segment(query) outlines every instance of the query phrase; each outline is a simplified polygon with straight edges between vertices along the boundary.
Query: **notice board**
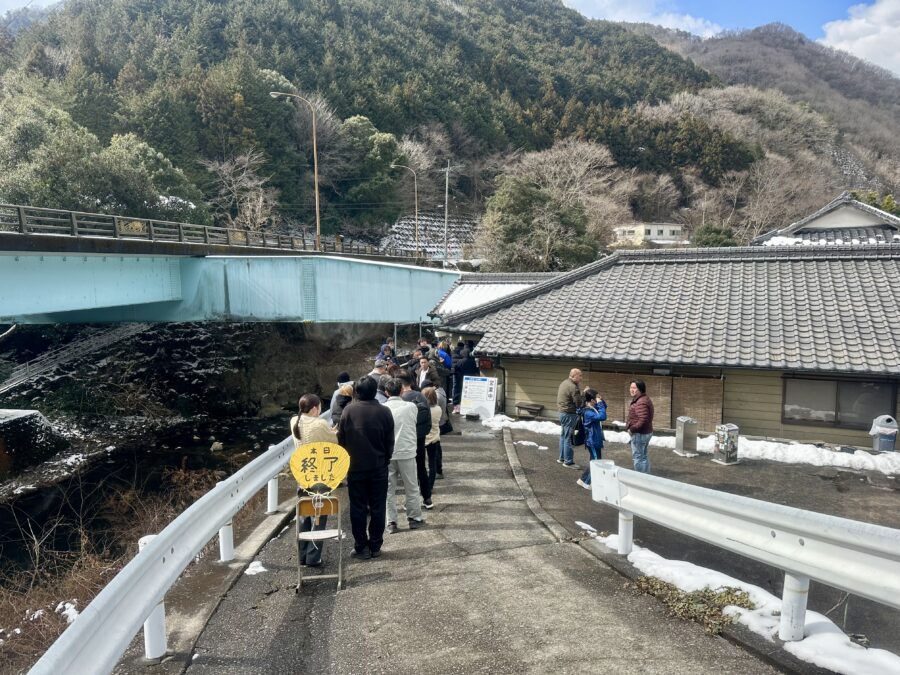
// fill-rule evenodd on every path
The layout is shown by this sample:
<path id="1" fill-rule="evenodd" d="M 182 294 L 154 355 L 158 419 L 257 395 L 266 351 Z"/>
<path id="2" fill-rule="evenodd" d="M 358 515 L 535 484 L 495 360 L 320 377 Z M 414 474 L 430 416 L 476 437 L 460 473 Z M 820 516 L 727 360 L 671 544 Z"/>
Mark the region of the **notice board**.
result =
<path id="1" fill-rule="evenodd" d="M 494 416 L 495 410 L 498 378 L 485 377 L 465 376 L 463 382 L 460 404 L 460 413 L 464 415 L 476 412 L 482 419 L 488 419 Z"/>

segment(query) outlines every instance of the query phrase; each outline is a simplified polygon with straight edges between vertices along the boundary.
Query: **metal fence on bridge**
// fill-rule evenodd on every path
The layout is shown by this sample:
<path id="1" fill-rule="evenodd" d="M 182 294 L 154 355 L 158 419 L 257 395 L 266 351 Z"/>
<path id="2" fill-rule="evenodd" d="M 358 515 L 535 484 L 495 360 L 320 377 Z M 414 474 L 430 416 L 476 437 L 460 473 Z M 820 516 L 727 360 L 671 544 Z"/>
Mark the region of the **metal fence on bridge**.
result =
<path id="1" fill-rule="evenodd" d="M 0 204 L 0 231 L 13 232 L 28 235 L 50 235 L 80 237 L 101 237 L 154 242 L 183 243 L 305 251 L 316 251 L 315 239 L 311 237 L 275 234 L 264 232 L 114 215 L 89 213 L 15 205 Z M 412 258 L 413 254 L 400 250 L 381 251 L 374 245 L 347 241 L 340 235 L 321 238 L 321 251 L 365 255 L 379 254 L 394 257 Z"/>

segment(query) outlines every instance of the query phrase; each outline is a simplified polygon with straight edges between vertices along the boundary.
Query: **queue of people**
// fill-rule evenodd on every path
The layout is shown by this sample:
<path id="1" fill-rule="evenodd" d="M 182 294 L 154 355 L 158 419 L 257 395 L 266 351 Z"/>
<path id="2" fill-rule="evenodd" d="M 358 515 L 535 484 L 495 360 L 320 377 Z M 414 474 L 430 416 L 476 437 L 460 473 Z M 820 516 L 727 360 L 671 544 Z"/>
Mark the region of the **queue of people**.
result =
<path id="1" fill-rule="evenodd" d="M 416 371 L 419 380 L 415 385 L 420 388 L 423 381 L 427 380 L 433 383 L 440 383 L 443 390 L 454 413 L 458 413 L 461 399 L 463 381 L 465 376 L 476 376 L 480 374 L 478 364 L 474 356 L 474 341 L 458 341 L 452 349 L 447 341 L 431 343 L 426 338 L 419 338 L 415 349 L 407 360 L 402 361 L 397 356 L 393 338 L 387 336 L 375 358 L 375 368 L 370 375 L 380 368 L 386 370 L 392 365 Z M 422 370 L 427 360 L 427 373 Z"/>
<path id="2" fill-rule="evenodd" d="M 582 389 L 583 373 L 574 367 L 558 388 L 557 407 L 561 429 L 557 462 L 568 468 L 579 468 L 574 459 L 574 436 L 580 434 L 590 460 L 601 459 L 604 442 L 602 423 L 607 417 L 605 400 L 597 391 L 589 387 Z M 634 470 L 650 474 L 650 464 L 648 449 L 653 432 L 653 422 L 654 410 L 652 401 L 646 392 L 646 385 L 640 378 L 630 382 L 629 389 L 631 397 L 624 429 L 629 433 Z M 590 489 L 590 464 L 576 482 L 581 487 Z"/>
<path id="3" fill-rule="evenodd" d="M 405 496 L 404 511 L 409 530 L 416 530 L 426 525 L 424 511 L 434 508 L 432 496 L 436 480 L 443 479 L 443 462 L 440 436 L 452 430 L 448 408 L 452 401 L 446 389 L 453 386 L 452 373 L 453 357 L 446 342 L 433 349 L 423 340 L 413 357 L 401 367 L 394 355 L 392 340 L 383 344 L 371 371 L 354 382 L 346 371 L 339 374 L 331 404 L 324 410 L 319 396 L 305 393 L 299 403 L 299 412 L 290 422 L 292 435 L 297 443 L 328 441 L 336 442 L 347 450 L 351 460 L 347 480 L 354 558 L 367 559 L 380 557 L 385 533 L 399 532 L 399 511 L 396 500 L 398 487 L 402 484 Z M 317 567 L 322 564 L 320 547 L 308 543 L 301 552 L 301 564 Z M 315 528 L 324 528 L 326 519 L 322 516 Z M 312 521 L 302 523 L 302 530 L 309 531 Z"/>

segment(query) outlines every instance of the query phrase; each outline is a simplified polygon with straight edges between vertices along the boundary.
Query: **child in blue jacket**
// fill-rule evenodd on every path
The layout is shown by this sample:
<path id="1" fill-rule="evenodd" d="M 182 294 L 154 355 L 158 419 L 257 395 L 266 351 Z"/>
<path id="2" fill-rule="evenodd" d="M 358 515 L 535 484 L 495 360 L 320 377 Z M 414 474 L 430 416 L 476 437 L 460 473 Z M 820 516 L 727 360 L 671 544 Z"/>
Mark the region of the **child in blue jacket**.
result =
<path id="1" fill-rule="evenodd" d="M 589 453 L 591 460 L 600 459 L 604 440 L 602 424 L 607 418 L 606 411 L 607 407 L 605 402 L 596 390 L 587 387 L 584 391 L 585 407 L 577 411 L 582 415 L 585 432 L 585 446 Z M 590 489 L 591 476 L 589 463 L 586 469 L 576 484 L 586 489 Z"/>

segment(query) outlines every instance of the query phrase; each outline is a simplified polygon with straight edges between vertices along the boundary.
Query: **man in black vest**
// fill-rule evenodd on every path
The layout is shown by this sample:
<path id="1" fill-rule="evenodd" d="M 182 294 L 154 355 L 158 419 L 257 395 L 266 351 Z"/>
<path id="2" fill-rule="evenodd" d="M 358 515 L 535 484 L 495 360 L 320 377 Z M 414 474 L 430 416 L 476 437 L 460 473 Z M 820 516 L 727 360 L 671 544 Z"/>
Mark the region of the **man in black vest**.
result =
<path id="1" fill-rule="evenodd" d="M 374 378 L 366 375 L 356 383 L 356 400 L 347 405 L 342 414 L 338 426 L 338 443 L 345 448 L 350 456 L 350 467 L 348 475 L 348 488 L 351 524 L 354 541 L 354 556 L 364 559 L 380 556 L 385 526 L 385 514 L 388 483 L 388 467 L 394 448 L 394 422 L 390 410 L 375 399 L 377 384 Z"/>

